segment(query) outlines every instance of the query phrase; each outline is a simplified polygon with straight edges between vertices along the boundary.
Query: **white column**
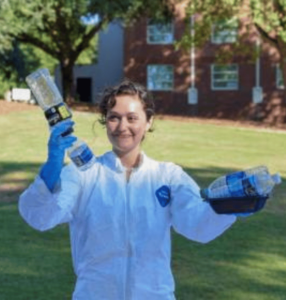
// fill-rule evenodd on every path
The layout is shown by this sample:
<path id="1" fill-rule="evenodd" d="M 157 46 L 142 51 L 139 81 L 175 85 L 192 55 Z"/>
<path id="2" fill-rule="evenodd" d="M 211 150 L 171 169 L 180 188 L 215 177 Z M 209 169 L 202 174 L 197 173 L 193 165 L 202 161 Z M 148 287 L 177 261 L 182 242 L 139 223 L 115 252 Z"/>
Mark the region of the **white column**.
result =
<path id="1" fill-rule="evenodd" d="M 195 22 L 195 17 L 194 15 L 190 17 L 191 29 L 190 35 L 191 33 L 192 43 L 190 53 L 190 73 L 191 85 L 188 91 L 188 104 L 197 104 L 198 102 L 198 93 L 196 88 L 195 87 L 196 70 L 195 67 L 195 46 L 193 41 L 195 36 L 194 24 Z"/>
<path id="2" fill-rule="evenodd" d="M 263 93 L 262 88 L 260 85 L 260 40 L 261 39 L 257 38 L 256 43 L 256 47 L 257 55 L 255 69 L 255 80 L 256 84 L 252 91 L 252 99 L 253 103 L 261 103 L 263 100 Z"/>

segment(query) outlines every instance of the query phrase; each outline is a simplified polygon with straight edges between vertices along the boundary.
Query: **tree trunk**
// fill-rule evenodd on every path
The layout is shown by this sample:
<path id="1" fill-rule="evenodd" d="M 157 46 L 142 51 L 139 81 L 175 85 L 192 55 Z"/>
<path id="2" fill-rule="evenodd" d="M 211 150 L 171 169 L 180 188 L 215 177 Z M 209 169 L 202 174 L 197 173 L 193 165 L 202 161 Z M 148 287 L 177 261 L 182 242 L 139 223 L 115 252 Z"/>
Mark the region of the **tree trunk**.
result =
<path id="1" fill-rule="evenodd" d="M 283 80 L 284 90 L 283 103 L 286 104 L 286 60 L 285 62 L 286 57 L 282 57 L 282 54 L 280 54 L 281 56 L 280 62 L 280 66 L 282 74 Z"/>
<path id="2" fill-rule="evenodd" d="M 280 105 L 279 122 L 285 124 L 286 122 L 286 44 L 284 40 L 279 36 L 277 38 L 277 50 L 279 51 L 280 59 L 280 67 L 283 79 L 283 83 L 284 87 L 283 94 Z"/>
<path id="3" fill-rule="evenodd" d="M 285 53 L 281 53 L 280 51 L 280 66 L 283 78 L 283 83 L 284 87 L 283 94 L 283 98 L 281 102 L 281 118 L 280 118 L 282 123 L 286 123 L 286 51 Z"/>
<path id="4" fill-rule="evenodd" d="M 63 61 L 62 60 L 60 65 L 61 67 L 62 84 L 63 98 L 65 102 L 69 104 L 75 101 L 75 90 L 74 77 L 73 70 L 74 66 L 74 62 L 73 62 L 69 60 L 67 62 Z"/>

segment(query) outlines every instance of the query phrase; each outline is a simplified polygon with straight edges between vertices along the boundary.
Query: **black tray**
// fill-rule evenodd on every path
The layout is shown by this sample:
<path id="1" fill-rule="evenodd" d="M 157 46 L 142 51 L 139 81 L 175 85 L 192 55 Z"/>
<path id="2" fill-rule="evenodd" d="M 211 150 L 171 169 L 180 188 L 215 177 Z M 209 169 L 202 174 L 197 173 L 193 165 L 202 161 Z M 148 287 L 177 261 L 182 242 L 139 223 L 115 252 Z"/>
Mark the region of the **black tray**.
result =
<path id="1" fill-rule="evenodd" d="M 264 206 L 269 196 L 262 197 L 260 196 L 249 196 L 247 197 L 241 197 L 223 198 L 205 199 L 205 201 L 209 202 L 214 211 L 219 214 L 223 214 L 244 213 L 253 213 L 258 211 L 262 209 Z"/>

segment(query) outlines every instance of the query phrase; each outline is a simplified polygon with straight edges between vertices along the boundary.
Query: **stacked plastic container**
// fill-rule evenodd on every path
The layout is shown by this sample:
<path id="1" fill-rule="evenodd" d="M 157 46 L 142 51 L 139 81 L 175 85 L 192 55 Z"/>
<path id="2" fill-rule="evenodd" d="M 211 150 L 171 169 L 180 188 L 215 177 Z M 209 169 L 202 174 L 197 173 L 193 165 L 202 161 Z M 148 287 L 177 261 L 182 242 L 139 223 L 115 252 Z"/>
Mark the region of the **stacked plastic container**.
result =
<path id="1" fill-rule="evenodd" d="M 255 212 L 261 209 L 270 195 L 274 187 L 282 181 L 278 173 L 271 176 L 266 166 L 259 166 L 247 170 L 236 172 L 220 177 L 210 184 L 208 188 L 201 190 L 201 194 L 204 199 L 209 202 L 217 213 L 234 213 Z"/>

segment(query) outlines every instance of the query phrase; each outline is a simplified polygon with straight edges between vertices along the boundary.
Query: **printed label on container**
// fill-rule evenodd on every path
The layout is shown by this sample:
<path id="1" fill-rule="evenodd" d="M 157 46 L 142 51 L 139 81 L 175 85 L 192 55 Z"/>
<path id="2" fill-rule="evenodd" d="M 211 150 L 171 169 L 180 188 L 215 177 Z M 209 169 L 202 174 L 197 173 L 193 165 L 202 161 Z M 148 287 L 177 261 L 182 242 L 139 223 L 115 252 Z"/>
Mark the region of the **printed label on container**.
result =
<path id="1" fill-rule="evenodd" d="M 230 196 L 235 197 L 241 197 L 245 196 L 245 194 L 244 189 L 242 184 L 242 180 L 245 176 L 245 172 L 241 171 L 240 171 L 226 176 L 226 182 L 229 190 Z"/>
<path id="2" fill-rule="evenodd" d="M 257 194 L 255 186 L 254 177 L 253 175 L 243 179 L 242 182 L 243 187 L 245 195 L 250 196 L 256 196 Z"/>
<path id="3" fill-rule="evenodd" d="M 72 115 L 65 103 L 61 103 L 57 105 L 56 105 L 45 111 L 45 116 L 48 121 L 50 126 L 53 126 L 58 123 L 62 121 L 72 117 Z"/>
<path id="4" fill-rule="evenodd" d="M 77 167 L 79 167 L 83 166 L 89 162 L 92 158 L 93 157 L 93 153 L 91 151 L 88 147 L 84 147 L 86 148 L 79 154 L 75 154 L 74 157 L 72 152 L 70 157 L 71 159 Z"/>
<path id="5" fill-rule="evenodd" d="M 255 185 L 255 180 L 254 175 L 249 175 L 251 176 L 246 177 L 246 174 L 243 172 L 236 172 L 238 173 L 230 174 L 226 179 L 228 188 L 231 196 L 234 197 L 254 196 L 257 195 Z"/>

